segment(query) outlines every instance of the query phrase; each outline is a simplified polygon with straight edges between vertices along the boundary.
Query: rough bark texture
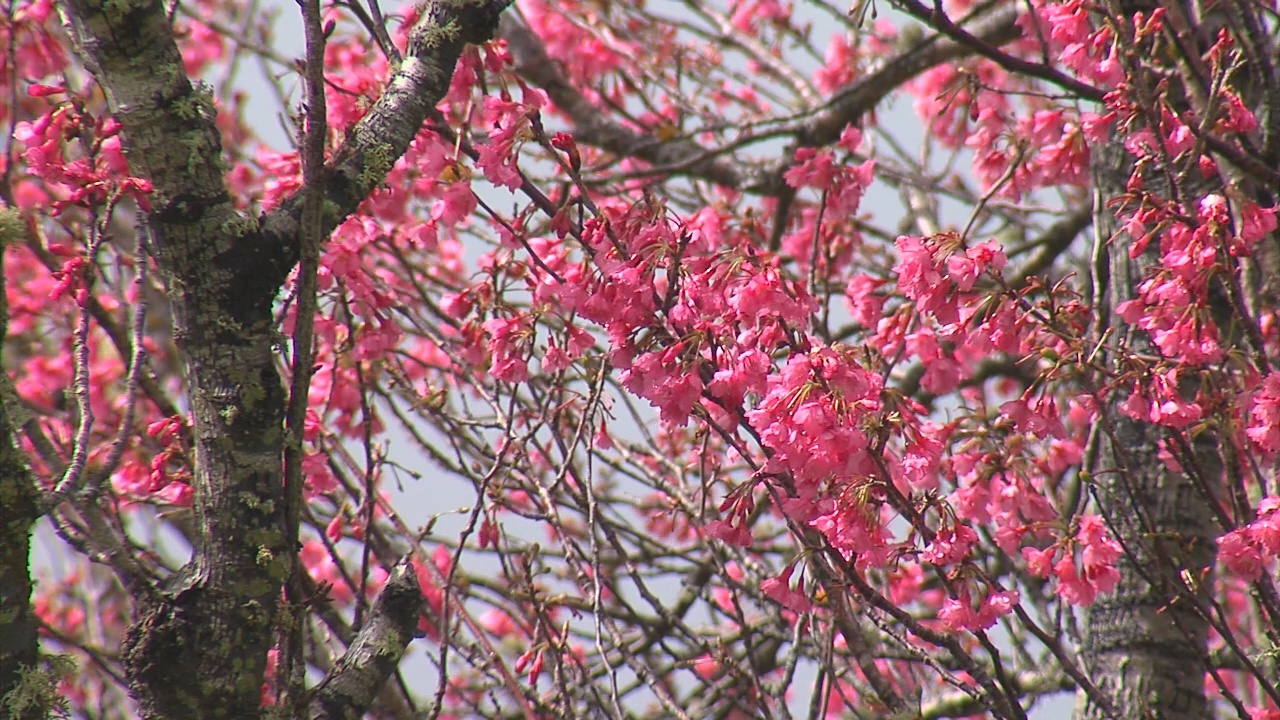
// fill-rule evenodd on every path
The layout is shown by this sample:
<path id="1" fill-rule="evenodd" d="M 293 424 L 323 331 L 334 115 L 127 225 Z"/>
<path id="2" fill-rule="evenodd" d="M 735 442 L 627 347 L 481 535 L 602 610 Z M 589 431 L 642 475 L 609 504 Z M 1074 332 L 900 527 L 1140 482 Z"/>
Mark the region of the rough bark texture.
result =
<path id="1" fill-rule="evenodd" d="M 20 423 L 15 415 L 21 408 L 7 376 L 0 373 L 0 712 L 9 712 L 12 706 L 6 701 L 21 679 L 23 671 L 35 668 L 38 660 L 37 621 L 30 603 L 33 588 L 29 564 L 31 534 L 39 516 L 38 493 L 34 480 L 15 441 Z M 8 314 L 4 271 L 0 264 L 0 349 L 6 335 Z M 19 714 L 15 720 L 27 720 L 27 716 Z"/>
<path id="2" fill-rule="evenodd" d="M 1130 418 L 1118 410 L 1131 391 L 1122 390 L 1112 395 L 1102 440 L 1102 466 L 1095 476 L 1099 508 L 1126 551 L 1118 564 L 1120 580 L 1115 592 L 1099 596 L 1086 612 L 1086 634 L 1083 653 L 1086 670 L 1121 718 L 1203 719 L 1209 716 L 1204 688 L 1209 624 L 1196 604 L 1205 600 L 1212 581 L 1203 572 L 1214 565 L 1217 530 L 1210 507 L 1196 483 L 1187 473 L 1170 471 L 1159 456 L 1159 443 L 1165 434 L 1160 427 Z M 1131 261 L 1128 254 L 1131 237 L 1116 235 L 1109 252 L 1111 307 L 1132 297 L 1145 272 L 1155 261 L 1153 249 Z M 1205 436 L 1194 447 L 1200 471 L 1214 483 L 1221 474 L 1214 438 Z M 1112 309 L 1111 328 L 1120 332 L 1131 351 L 1151 346 L 1141 331 L 1126 327 Z M 1099 719 L 1115 717 L 1098 704 L 1082 702 L 1077 718 Z M 1111 237 L 1115 225 L 1104 222 L 1102 237 Z M 1124 163 L 1122 147 L 1110 159 Z M 1190 586 L 1184 577 L 1195 578 Z"/>
<path id="3" fill-rule="evenodd" d="M 186 567 L 161 587 L 134 589 L 137 611 L 124 648 L 128 677 L 144 718 L 258 718 L 267 651 L 271 647 L 280 593 L 295 549 L 285 546 L 282 476 L 283 422 L 286 394 L 274 361 L 277 338 L 272 305 L 298 255 L 302 193 L 260 220 L 237 215 L 223 180 L 222 149 L 210 96 L 186 77 L 168 18 L 168 4 L 157 0 L 68 0 L 62 7 L 86 64 L 106 93 L 109 106 L 123 126 L 122 140 L 134 174 L 151 180 L 155 189 L 149 218 L 155 259 L 167 286 L 175 318 L 175 339 L 188 371 L 197 460 L 194 476 L 195 554 Z M 447 89 L 464 45 L 488 40 L 507 1 L 430 2 L 413 34 L 406 57 L 379 100 L 325 167 L 323 233 L 326 237 L 381 182 Z"/>
<path id="4" fill-rule="evenodd" d="M 0 708 L 7 706 L 3 701 L 17 685 L 23 669 L 33 668 L 37 662 L 37 625 L 30 603 L 33 587 L 28 563 L 31 533 L 39 516 L 35 489 L 18 450 L 14 445 L 9 402 L 0 401 L 0 454 Z"/>
<path id="5" fill-rule="evenodd" d="M 427 4 L 415 29 L 411 32 L 404 60 L 368 113 L 351 129 L 345 142 L 326 165 L 321 224 L 322 232 L 326 237 L 378 186 L 407 148 L 435 106 L 447 93 L 457 61 L 465 45 L 482 43 L 494 36 L 502 12 L 513 0 L 471 0 L 467 2 L 433 1 Z M 261 230 L 266 246 L 279 255 L 273 256 L 273 265 L 290 270 L 299 258 L 298 230 L 304 195 L 300 192 L 261 219 Z"/>
<path id="6" fill-rule="evenodd" d="M 272 302 L 280 286 L 260 271 L 274 266 L 260 243 L 253 242 L 253 224 L 237 216 L 222 180 L 222 150 L 210 99 L 184 75 L 163 2 L 71 2 L 64 6 L 87 63 L 106 93 L 111 109 L 123 125 L 125 146 L 134 172 L 153 181 L 155 193 L 150 221 L 155 259 L 166 283 L 174 314 L 175 338 L 187 368 L 197 459 L 193 483 L 196 544 L 193 560 L 164 587 L 138 591 L 136 615 L 123 648 L 131 686 L 145 717 L 254 717 L 259 713 L 261 686 L 289 549 L 283 547 L 281 465 L 282 423 L 285 394 L 274 363 Z"/>
<path id="7" fill-rule="evenodd" d="M 399 664 L 407 646 L 416 633 L 422 597 L 413 565 L 406 559 L 395 568 L 374 603 L 366 622 L 345 653 L 316 689 L 310 712 L 313 720 L 359 720 Z"/>
<path id="8" fill-rule="evenodd" d="M 1215 539 L 1220 532 L 1202 487 L 1190 473 L 1171 471 L 1159 456 L 1160 442 L 1167 435 L 1159 426 L 1130 418 L 1119 409 L 1133 391 L 1133 381 L 1124 381 L 1109 395 L 1101 437 L 1100 466 L 1093 475 L 1099 510 L 1126 551 L 1118 564 L 1121 580 L 1113 593 L 1101 594 L 1087 610 L 1083 654 L 1085 669 L 1112 707 L 1100 706 L 1081 693 L 1076 717 L 1085 720 L 1108 718 L 1199 720 L 1210 716 L 1204 687 L 1209 625 L 1202 611 L 1213 579 L 1206 574 L 1215 563 Z M 1134 259 L 1129 256 L 1134 239 L 1119 231 L 1113 209 L 1097 209 L 1098 235 L 1106 245 L 1108 326 L 1112 333 L 1112 371 L 1122 375 L 1134 369 L 1122 357 L 1138 353 L 1151 357 L 1160 356 L 1146 332 L 1127 324 L 1115 310 L 1123 302 L 1137 298 L 1139 285 L 1159 262 L 1159 247 L 1154 243 Z M 1123 197 L 1133 168 L 1133 158 L 1118 141 L 1094 149 L 1094 178 L 1099 198 Z M 1216 439 L 1209 432 L 1200 435 L 1192 449 L 1200 477 L 1216 487 L 1222 470 Z M 1167 197 L 1170 189 L 1160 176 L 1146 179 L 1155 193 Z"/>

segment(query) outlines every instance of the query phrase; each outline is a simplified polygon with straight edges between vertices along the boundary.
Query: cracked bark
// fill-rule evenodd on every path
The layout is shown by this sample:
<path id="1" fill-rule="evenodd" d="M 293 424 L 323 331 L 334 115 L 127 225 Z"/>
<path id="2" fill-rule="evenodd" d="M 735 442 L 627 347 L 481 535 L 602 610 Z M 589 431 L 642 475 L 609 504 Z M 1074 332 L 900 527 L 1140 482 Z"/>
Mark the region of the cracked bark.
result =
<path id="1" fill-rule="evenodd" d="M 1115 717 L 1199 720 L 1209 716 L 1204 688 L 1209 624 L 1196 606 L 1206 600 L 1211 581 L 1201 573 L 1214 566 L 1217 529 L 1209 503 L 1189 474 L 1170 470 L 1159 456 L 1160 442 L 1166 435 L 1161 427 L 1126 416 L 1119 408 L 1132 393 L 1132 383 L 1125 383 L 1109 396 L 1101 446 L 1102 469 L 1094 474 L 1099 510 L 1126 551 L 1116 565 L 1121 577 L 1114 592 L 1099 596 L 1086 612 L 1082 657 L 1086 670 L 1111 707 L 1080 694 L 1076 717 L 1089 720 Z M 1137 295 L 1137 287 L 1159 261 L 1159 249 L 1154 245 L 1136 258 L 1128 257 L 1133 238 L 1118 232 L 1115 217 L 1104 210 L 1099 213 L 1101 238 L 1113 238 L 1108 249 L 1110 325 L 1122 337 L 1127 351 L 1159 354 L 1146 334 L 1126 324 L 1113 308 Z M 1125 149 L 1113 143 L 1095 151 L 1095 179 L 1104 198 L 1122 193 L 1133 162 Z M 1193 444 L 1200 471 L 1213 483 L 1221 474 L 1216 437 L 1204 432 Z M 1194 577 L 1206 579 L 1190 589 L 1181 576 L 1184 569 Z"/>
<path id="2" fill-rule="evenodd" d="M 153 253 L 174 310 L 175 337 L 189 380 L 197 462 L 193 478 L 196 545 L 190 563 L 161 586 L 134 587 L 135 615 L 124 646 L 124 664 L 143 718 L 255 718 L 261 716 L 260 695 L 282 587 L 295 549 L 286 546 L 282 478 L 283 420 L 287 396 L 275 364 L 273 302 L 298 258 L 302 192 L 258 220 L 237 215 L 223 180 L 222 149 L 210 96 L 186 77 L 164 3 L 158 0 L 66 0 L 60 6 L 83 60 L 105 92 L 110 109 L 122 125 L 123 146 L 134 173 L 151 181 L 155 189 L 148 221 L 154 239 Z M 327 237 L 385 177 L 446 91 L 464 46 L 489 40 L 509 0 L 430 1 L 411 35 L 407 54 L 382 95 L 324 168 L 322 236 Z"/>

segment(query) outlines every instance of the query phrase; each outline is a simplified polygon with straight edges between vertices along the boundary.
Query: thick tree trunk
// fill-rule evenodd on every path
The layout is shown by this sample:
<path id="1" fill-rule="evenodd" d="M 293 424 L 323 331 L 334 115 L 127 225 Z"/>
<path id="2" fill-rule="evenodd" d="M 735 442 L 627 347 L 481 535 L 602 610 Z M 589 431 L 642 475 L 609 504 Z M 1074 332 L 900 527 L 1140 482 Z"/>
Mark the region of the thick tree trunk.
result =
<path id="1" fill-rule="evenodd" d="M 29 565 L 30 539 L 38 514 L 35 489 L 19 452 L 12 441 L 10 409 L 8 400 L 0 400 L 0 489 L 0 714 L 8 713 L 16 698 L 9 697 L 25 672 L 36 668 L 38 658 L 37 625 L 30 601 L 33 588 Z"/>
<path id="2" fill-rule="evenodd" d="M 193 495 L 196 540 L 192 561 L 161 587 L 131 587 L 137 607 L 123 652 L 130 685 L 145 718 L 259 718 L 267 652 L 273 642 L 278 605 L 298 542 L 286 526 L 282 463 L 286 394 L 275 361 L 274 299 L 299 256 L 301 192 L 260 220 L 237 214 L 223 180 L 222 150 L 211 97 L 186 77 L 170 25 L 169 4 L 158 0 L 66 0 L 62 7 L 86 64 L 106 93 L 110 109 L 123 126 L 122 141 L 133 173 L 152 181 L 151 251 L 165 280 L 175 317 L 175 340 L 187 368 L 196 447 Z M 509 0 L 435 1 L 426 4 L 400 67 L 366 117 L 351 130 L 326 167 L 320 189 L 324 197 L 318 242 L 334 230 L 385 177 L 446 91 L 464 45 L 488 40 Z M 378 641 L 377 672 L 370 675 L 364 654 L 342 667 L 367 685 L 387 675 L 412 636 L 401 627 L 417 615 L 402 612 Z M 420 600 L 416 584 L 394 583 L 397 609 Z M 342 716 L 359 716 L 365 708 L 343 701 Z M 342 678 L 327 678 L 330 687 L 349 687 Z"/>
<path id="3" fill-rule="evenodd" d="M 1086 612 L 1083 658 L 1086 670 L 1121 719 L 1202 720 L 1210 716 L 1204 687 L 1209 624 L 1201 609 L 1213 582 L 1209 572 L 1216 559 L 1215 539 L 1220 532 L 1202 487 L 1190 473 L 1170 469 L 1160 457 L 1160 442 L 1170 435 L 1162 427 L 1127 416 L 1119 409 L 1133 392 L 1135 380 L 1123 381 L 1108 396 L 1101 434 L 1098 466 L 1091 469 L 1099 510 L 1126 551 L 1117 566 L 1121 577 L 1114 592 L 1100 595 Z M 1160 262 L 1159 246 L 1154 242 L 1138 257 L 1129 257 L 1134 239 L 1121 231 L 1112 210 L 1100 202 L 1096 217 L 1098 237 L 1105 245 L 1100 273 L 1109 279 L 1106 295 L 1112 371 L 1122 375 L 1137 368 L 1124 359 L 1136 353 L 1152 358 L 1161 355 L 1145 332 L 1125 322 L 1116 311 L 1120 303 L 1137 298 L 1139 285 Z M 1100 199 L 1124 197 L 1135 161 L 1118 140 L 1094 149 L 1094 179 Z M 1199 435 L 1192 448 L 1198 471 L 1211 487 L 1220 482 L 1222 466 L 1216 439 L 1210 431 Z M 1115 717 L 1080 693 L 1076 718 L 1087 720 Z M 1162 176 L 1145 179 L 1155 194 L 1169 196 Z"/>
<path id="4" fill-rule="evenodd" d="M 32 476 L 16 443 L 20 405 L 6 374 L 0 378 L 0 717 L 21 720 L 36 719 L 35 709 L 19 712 L 17 692 L 11 695 L 24 675 L 37 667 L 38 657 L 37 621 L 30 603 L 33 587 L 29 563 L 31 534 L 39 515 L 39 495 Z M 0 256 L 0 349 L 7 332 L 8 308 L 2 259 Z M 0 238 L 0 254 L 3 250 L 3 238 Z"/>
<path id="5" fill-rule="evenodd" d="M 265 248 L 248 243 L 255 225 L 236 214 L 222 180 L 222 150 L 211 97 L 194 87 L 184 74 L 163 1 L 101 3 L 77 0 L 64 6 L 89 67 L 100 80 L 115 116 L 121 121 L 132 171 L 153 181 L 152 252 L 165 281 L 175 317 L 175 339 L 186 363 L 196 448 L 193 488 L 197 543 L 192 561 L 163 588 L 135 588 L 136 614 L 124 647 L 124 662 L 143 717 L 250 718 L 259 715 L 262 685 L 282 583 L 287 576 L 292 548 L 286 544 L 282 516 L 283 495 L 281 463 L 285 393 L 275 364 L 273 302 L 286 269 L 263 256 Z M 268 272 L 245 272 L 249 263 L 261 263 Z"/>
<path id="6" fill-rule="evenodd" d="M 1087 610 L 1083 654 L 1086 671 L 1122 719 L 1202 720 L 1209 717 L 1204 686 L 1209 624 L 1187 594 L 1204 601 L 1212 580 L 1203 571 L 1213 566 L 1217 531 L 1208 502 L 1191 476 L 1169 469 L 1159 456 L 1159 443 L 1165 435 L 1163 428 L 1125 416 L 1118 409 L 1131 392 L 1125 388 L 1111 395 L 1101 441 L 1101 465 L 1094 474 L 1099 509 L 1126 551 L 1118 564 L 1120 579 L 1114 592 L 1099 596 Z M 1131 261 L 1127 253 L 1132 239 L 1118 234 L 1110 247 L 1111 306 L 1131 298 L 1146 269 L 1153 263 L 1152 250 Z M 1200 469 L 1211 482 L 1217 482 L 1221 467 L 1212 437 L 1198 439 L 1195 449 Z M 1126 327 L 1112 311 L 1111 329 L 1121 335 L 1129 352 L 1150 346 L 1140 331 Z M 1101 707 L 1083 701 L 1076 717 L 1091 720 L 1112 717 Z M 1103 238 L 1112 237 L 1113 222 L 1101 228 Z"/>

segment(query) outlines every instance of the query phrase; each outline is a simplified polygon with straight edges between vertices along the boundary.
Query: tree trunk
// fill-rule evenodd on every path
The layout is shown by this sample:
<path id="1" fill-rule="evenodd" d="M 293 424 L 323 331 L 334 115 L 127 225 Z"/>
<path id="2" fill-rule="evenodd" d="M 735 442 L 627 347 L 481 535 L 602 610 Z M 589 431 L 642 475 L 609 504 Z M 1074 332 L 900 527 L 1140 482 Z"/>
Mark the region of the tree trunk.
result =
<path id="1" fill-rule="evenodd" d="M 36 719 L 38 708 L 18 711 L 18 693 L 12 694 L 25 674 L 37 668 L 38 660 L 37 621 L 30 603 L 33 587 L 29 564 L 31 534 L 39 516 L 38 491 L 16 441 L 21 407 L 7 374 L 0 376 L 0 712 L 17 720 Z M 2 256 L 5 238 L 0 235 L 0 350 L 7 332 L 8 310 Z"/>
<path id="2" fill-rule="evenodd" d="M 175 342 L 186 365 L 196 449 L 193 492 L 196 541 L 192 561 L 160 587 L 134 587 L 135 617 L 124 646 L 124 666 L 144 718 L 259 718 L 268 649 L 273 645 L 278 605 L 298 544 L 286 527 L 282 464 L 286 394 L 276 363 L 277 330 L 272 305 L 299 256 L 301 192 L 259 220 L 237 214 L 223 180 L 222 147 L 211 96 L 188 79 L 172 31 L 169 3 L 158 0 L 68 0 L 61 6 L 86 65 L 104 90 L 111 111 L 121 123 L 123 144 L 133 174 L 151 180 L 150 251 L 165 281 L 175 320 Z M 509 0 L 434 1 L 425 5 L 404 60 L 385 91 L 326 166 L 320 189 L 324 199 L 318 242 L 324 239 L 380 184 L 449 87 L 455 65 L 465 45 L 488 40 Z M 400 652 L 412 637 L 396 637 Z M 344 715 L 363 710 L 343 705 Z"/>
<path id="3" fill-rule="evenodd" d="M 1086 612 L 1083 658 L 1086 671 L 1122 718 L 1152 718 L 1198 720 L 1208 717 L 1204 683 L 1209 623 L 1186 596 L 1189 591 L 1204 601 L 1212 580 L 1201 572 L 1214 564 L 1216 529 L 1209 505 L 1191 477 L 1169 469 L 1159 455 L 1159 443 L 1167 433 L 1157 425 L 1132 419 L 1118 410 L 1133 390 L 1122 385 L 1109 396 L 1101 438 L 1100 466 L 1093 474 L 1099 509 L 1126 552 L 1117 565 L 1121 577 L 1114 592 L 1100 595 Z M 1110 277 L 1110 327 L 1127 352 L 1155 350 L 1143 332 L 1126 325 L 1113 310 L 1119 303 L 1133 298 L 1147 270 L 1158 261 L 1158 249 L 1153 246 L 1132 261 L 1128 251 L 1133 239 L 1115 230 L 1114 218 L 1101 206 L 1100 238 L 1112 238 L 1107 254 Z M 1122 194 L 1130 160 L 1123 147 L 1110 146 L 1100 151 L 1095 176 L 1101 198 Z M 1213 483 L 1221 476 L 1216 444 L 1207 434 L 1195 443 L 1201 472 Z M 1110 717 L 1104 708 L 1083 701 L 1076 717 L 1091 720 Z M 1183 570 L 1198 582 L 1189 590 Z"/>
<path id="4" fill-rule="evenodd" d="M 1206 489 L 1221 485 L 1222 462 L 1216 434 L 1209 429 L 1197 435 L 1189 450 L 1194 460 L 1186 471 L 1171 469 L 1161 457 L 1161 442 L 1167 440 L 1176 453 L 1174 434 L 1155 424 L 1130 417 L 1119 409 L 1137 388 L 1146 389 L 1157 363 L 1133 361 L 1133 355 L 1161 356 L 1148 334 L 1122 319 L 1117 311 L 1121 303 L 1139 298 L 1139 286 L 1161 264 L 1158 240 L 1131 258 L 1134 239 L 1120 229 L 1125 208 L 1108 208 L 1104 200 L 1129 197 L 1135 161 L 1119 137 L 1093 150 L 1093 176 L 1098 199 L 1095 219 L 1098 242 L 1104 243 L 1096 272 L 1106 280 L 1106 307 L 1098 307 L 1108 322 L 1111 377 L 1123 377 L 1108 393 L 1101 427 L 1098 466 L 1090 469 L 1099 510 L 1126 552 L 1117 565 L 1121 577 L 1114 592 L 1100 595 L 1086 612 L 1082 653 L 1086 671 L 1108 699 L 1118 718 L 1200 720 L 1211 716 L 1205 690 L 1209 625 L 1203 609 L 1212 589 L 1218 527 Z M 1145 190 L 1168 199 L 1175 193 L 1162 171 L 1148 171 L 1142 178 Z M 1076 718 L 1091 720 L 1114 717 L 1080 692 Z M 1198 179 L 1191 188 L 1177 188 L 1194 202 L 1210 192 L 1221 192 L 1221 181 Z M 1112 6 L 1113 14 L 1128 18 L 1141 9 L 1149 14 L 1152 6 L 1127 0 Z M 1189 383 L 1180 389 L 1189 399 L 1197 389 Z M 1150 90 L 1131 78 L 1138 94 Z M 1177 92 L 1170 92 L 1167 102 L 1176 103 Z M 1221 307 L 1214 309 L 1215 320 L 1222 318 Z M 1199 177 L 1193 167 L 1185 177 Z"/>

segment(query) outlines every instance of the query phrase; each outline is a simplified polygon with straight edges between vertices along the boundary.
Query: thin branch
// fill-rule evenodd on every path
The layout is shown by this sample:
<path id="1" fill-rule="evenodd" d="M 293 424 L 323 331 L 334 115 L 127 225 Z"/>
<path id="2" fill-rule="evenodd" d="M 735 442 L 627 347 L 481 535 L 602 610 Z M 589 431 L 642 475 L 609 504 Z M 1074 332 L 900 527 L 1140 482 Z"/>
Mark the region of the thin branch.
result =
<path id="1" fill-rule="evenodd" d="M 398 70 L 389 79 L 383 93 L 359 122 L 354 126 L 326 166 L 323 184 L 325 200 L 321 207 L 320 234 L 326 237 L 380 185 L 448 90 L 457 63 L 466 45 L 488 42 L 498 27 L 498 19 L 512 0 L 472 0 L 466 3 L 434 0 L 425 6 L 420 19 L 410 35 L 407 50 Z M 305 192 L 301 189 L 261 218 L 261 230 L 266 240 L 281 283 L 300 255 L 298 240 Z M 250 259 L 257 253 L 245 253 Z"/>
<path id="2" fill-rule="evenodd" d="M 556 106 L 572 120 L 574 139 L 626 157 L 636 157 L 659 168 L 675 167 L 685 174 L 729 187 L 769 196 L 781 195 L 789 189 L 781 177 L 790 164 L 791 153 L 784 153 L 783 160 L 765 169 L 751 170 L 749 165 L 701 145 L 690 138 L 667 141 L 638 134 L 605 115 L 566 79 L 548 54 L 541 40 L 515 16 L 508 15 L 502 20 L 499 32 L 515 59 L 516 70 L 523 78 L 546 91 Z M 932 67 L 964 57 L 974 52 L 969 46 L 934 35 L 886 61 L 882 68 L 836 91 L 824 105 L 811 113 L 802 114 L 759 138 L 793 135 L 798 146 L 824 146 L 835 141 L 846 126 L 856 123 L 905 82 Z M 982 19 L 969 36 L 996 47 L 1018 38 L 1015 9 L 1009 8 Z"/>

